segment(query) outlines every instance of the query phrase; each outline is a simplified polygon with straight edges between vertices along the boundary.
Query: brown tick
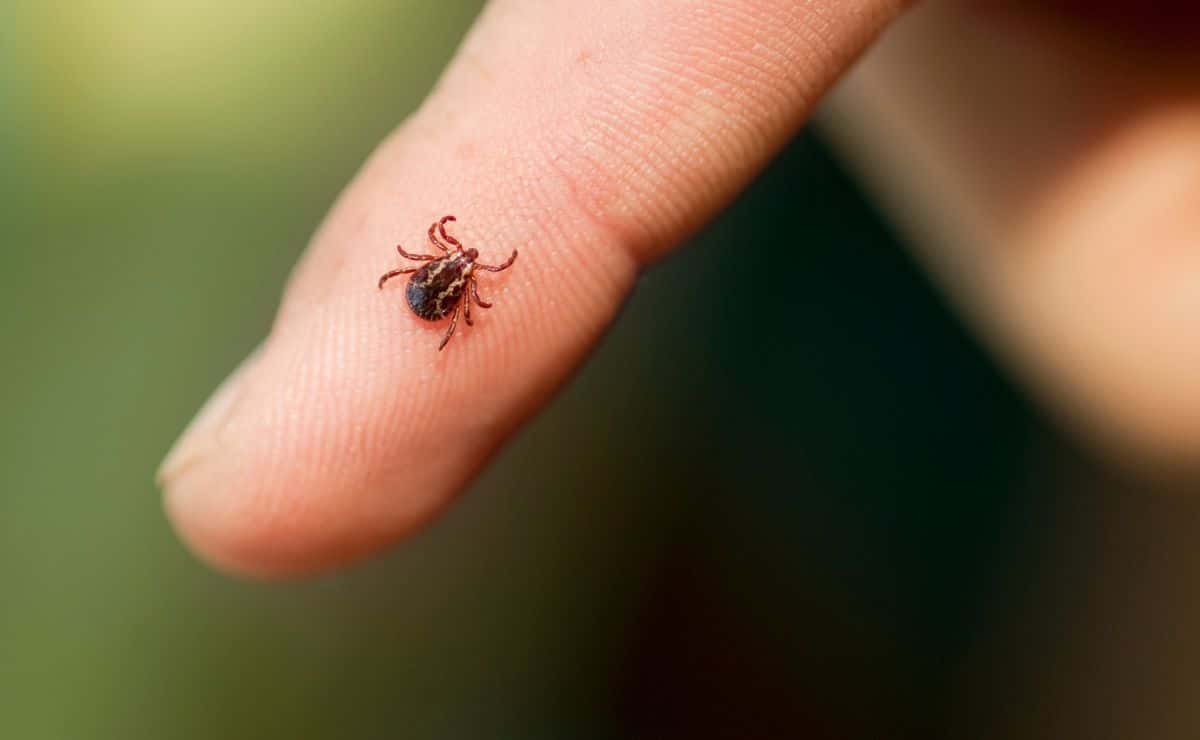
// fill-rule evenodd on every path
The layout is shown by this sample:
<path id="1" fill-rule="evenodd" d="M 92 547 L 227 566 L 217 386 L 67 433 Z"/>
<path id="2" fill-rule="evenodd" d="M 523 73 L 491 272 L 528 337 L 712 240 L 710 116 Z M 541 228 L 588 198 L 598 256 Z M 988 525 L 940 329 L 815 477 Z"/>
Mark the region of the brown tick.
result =
<path id="1" fill-rule="evenodd" d="M 457 220 L 453 215 L 448 215 L 431 225 L 428 231 L 429 240 L 444 255 L 410 254 L 397 244 L 398 253 L 407 259 L 428 262 L 425 266 L 390 271 L 379 277 L 378 286 L 381 290 L 387 280 L 402 274 L 415 273 L 409 280 L 406 291 L 407 304 L 418 317 L 432 322 L 453 314 L 449 327 L 438 348 L 439 352 L 448 342 L 454 333 L 461 309 L 468 325 L 473 325 L 469 306 L 472 299 L 482 308 L 489 308 L 493 305 L 480 299 L 475 270 L 498 272 L 512 265 L 518 254 L 515 249 L 507 261 L 497 267 L 476 262 L 479 253 L 473 248 L 464 249 L 459 241 L 446 233 L 445 223 Z"/>

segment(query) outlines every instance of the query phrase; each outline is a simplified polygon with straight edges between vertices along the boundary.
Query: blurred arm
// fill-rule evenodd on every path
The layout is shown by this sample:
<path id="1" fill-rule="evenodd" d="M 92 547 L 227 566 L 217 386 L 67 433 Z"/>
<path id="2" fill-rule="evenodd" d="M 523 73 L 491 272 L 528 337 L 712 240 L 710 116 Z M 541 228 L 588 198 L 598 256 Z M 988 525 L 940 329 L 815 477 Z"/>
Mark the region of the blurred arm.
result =
<path id="1" fill-rule="evenodd" d="M 1063 3 L 1056 13 L 1044 3 L 934 1 L 914 11 L 894 28 L 832 96 L 824 127 L 908 234 L 923 259 L 1007 363 L 1082 434 L 1137 463 L 1190 465 L 1200 449 L 1200 126 L 1200 57 L 1193 36 L 1200 13 L 1186 3 Z"/>

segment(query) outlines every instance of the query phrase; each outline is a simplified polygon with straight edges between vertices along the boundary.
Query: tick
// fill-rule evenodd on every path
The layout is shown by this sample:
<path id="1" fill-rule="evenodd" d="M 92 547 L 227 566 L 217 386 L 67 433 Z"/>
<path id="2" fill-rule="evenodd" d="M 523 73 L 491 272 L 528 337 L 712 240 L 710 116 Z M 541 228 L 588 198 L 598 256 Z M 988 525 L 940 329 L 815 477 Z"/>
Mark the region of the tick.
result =
<path id="1" fill-rule="evenodd" d="M 444 254 L 440 255 L 410 254 L 397 244 L 397 250 L 405 259 L 428 262 L 424 266 L 389 271 L 379 278 L 378 286 L 381 290 L 387 280 L 400 275 L 414 273 L 407 284 L 406 297 L 409 307 L 419 318 L 434 322 L 452 314 L 450 325 L 437 349 L 442 350 L 453 336 L 461 310 L 468 326 L 474 325 L 469 311 L 472 299 L 481 308 L 489 308 L 493 305 L 481 299 L 478 291 L 476 270 L 499 272 L 511 266 L 519 253 L 515 249 L 507 261 L 498 266 L 487 265 L 477 262 L 478 252 L 473 248 L 464 249 L 460 241 L 446 233 L 445 223 L 457 220 L 453 215 L 446 215 L 429 227 L 428 236 L 431 243 Z"/>

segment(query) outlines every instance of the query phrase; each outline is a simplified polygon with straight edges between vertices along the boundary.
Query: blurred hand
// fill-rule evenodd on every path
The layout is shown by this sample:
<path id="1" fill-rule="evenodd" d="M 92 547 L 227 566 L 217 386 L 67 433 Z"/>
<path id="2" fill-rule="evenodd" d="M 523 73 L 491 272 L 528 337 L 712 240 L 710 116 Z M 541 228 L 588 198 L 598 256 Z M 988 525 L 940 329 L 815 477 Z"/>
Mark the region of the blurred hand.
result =
<path id="1" fill-rule="evenodd" d="M 939 0 L 923 5 L 894 30 L 833 97 L 829 131 L 911 236 L 922 257 L 1001 357 L 1071 429 L 1117 459 L 1151 471 L 1196 473 L 1200 441 L 1200 212 L 1200 6 L 1190 0 L 1143 3 L 1118 0 L 990 0 L 973 3 Z"/>
<path id="2" fill-rule="evenodd" d="M 744 187 L 797 130 L 832 83 L 908 3 L 902 0 L 617 0 L 601 3 L 492 0 L 429 100 L 372 157 L 329 216 L 292 277 L 271 335 L 209 401 L 159 471 L 170 517 L 192 548 L 221 568 L 258 575 L 298 574 L 344 563 L 395 542 L 438 511 L 475 476 L 501 444 L 561 386 L 607 328 L 640 271 L 699 228 Z M 381 293 L 374 288 L 380 273 L 401 265 L 393 245 L 424 252 L 424 229 L 447 212 L 459 216 L 453 233 L 493 264 L 519 248 L 517 265 L 480 284 L 495 309 L 475 312 L 476 325 L 436 352 L 446 325 L 423 322 L 407 310 L 401 290 Z M 1060 230 L 1070 227 L 1077 203 L 1029 194 Z M 1022 276 L 1035 292 L 1056 262 L 1045 259 Z M 876 119 L 860 128 L 865 140 L 885 138 L 889 121 Z M 1179 210 L 1171 228 L 1196 230 L 1195 211 Z M 1093 177 L 1120 181 L 1126 169 L 1096 167 Z M 1052 355 L 1067 345 L 1040 343 L 1033 352 Z M 997 312 L 1022 310 L 1016 301 Z"/>

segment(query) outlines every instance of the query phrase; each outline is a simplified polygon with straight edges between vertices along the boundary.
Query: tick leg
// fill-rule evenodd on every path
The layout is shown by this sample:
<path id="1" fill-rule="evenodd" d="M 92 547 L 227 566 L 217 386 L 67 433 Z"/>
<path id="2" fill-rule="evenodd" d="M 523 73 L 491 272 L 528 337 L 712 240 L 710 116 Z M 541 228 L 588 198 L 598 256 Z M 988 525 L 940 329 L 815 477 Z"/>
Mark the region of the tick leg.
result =
<path id="1" fill-rule="evenodd" d="M 404 274 L 416 272 L 419 268 L 409 268 L 405 269 L 400 269 L 391 271 L 381 276 L 378 282 L 378 287 L 382 289 L 386 281 L 394 277 Z"/>
<path id="2" fill-rule="evenodd" d="M 497 272 L 504 270 L 513 264 L 518 255 L 517 249 L 514 251 L 508 260 L 500 266 L 491 266 L 478 263 L 474 264 L 476 268 L 488 271 Z"/>
<path id="3" fill-rule="evenodd" d="M 447 219 L 454 220 L 454 216 L 446 216 L 439 222 L 435 222 L 429 227 L 428 234 L 429 239 L 432 244 L 443 252 L 449 252 L 449 248 L 438 239 L 436 231 Z"/>
<path id="4" fill-rule="evenodd" d="M 469 296 L 464 295 L 462 301 L 465 320 L 468 326 L 473 326 L 473 321 L 470 312 L 470 300 Z"/>
<path id="5" fill-rule="evenodd" d="M 439 259 L 439 257 L 434 255 L 416 254 L 411 254 L 405 251 L 401 245 L 397 243 L 397 250 L 401 256 L 411 260 L 420 261 L 429 261 Z"/>
<path id="6" fill-rule="evenodd" d="M 452 319 L 447 332 L 439 345 L 438 349 L 440 352 L 450 340 L 455 330 L 457 323 L 461 306 L 461 302 L 455 309 Z"/>
<path id="7" fill-rule="evenodd" d="M 445 223 L 457 220 L 453 215 L 446 215 L 436 224 L 441 237 L 444 241 L 458 249 L 462 249 L 462 244 L 455 238 L 447 234 L 445 227 Z"/>
<path id="8" fill-rule="evenodd" d="M 483 301 L 480 297 L 478 291 L 477 282 L 473 277 L 470 281 L 470 286 L 471 296 L 467 299 L 473 298 L 478 305 L 482 308 L 488 308 L 493 307 L 491 303 Z"/>

